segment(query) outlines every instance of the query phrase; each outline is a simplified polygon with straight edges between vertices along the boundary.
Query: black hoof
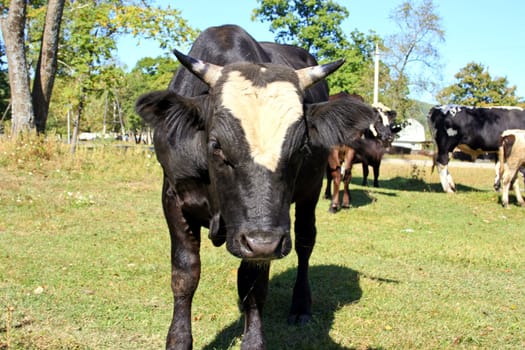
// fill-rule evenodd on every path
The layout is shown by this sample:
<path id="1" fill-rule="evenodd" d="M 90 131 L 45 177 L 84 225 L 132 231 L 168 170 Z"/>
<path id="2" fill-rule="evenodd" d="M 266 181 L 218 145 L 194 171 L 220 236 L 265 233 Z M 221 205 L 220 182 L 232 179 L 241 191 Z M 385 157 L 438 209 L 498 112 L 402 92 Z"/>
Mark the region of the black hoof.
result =
<path id="1" fill-rule="evenodd" d="M 297 314 L 299 315 L 293 314 L 295 315 L 289 315 L 288 320 L 288 324 L 293 325 L 302 325 L 306 324 L 312 320 L 312 315 L 310 314 Z"/>

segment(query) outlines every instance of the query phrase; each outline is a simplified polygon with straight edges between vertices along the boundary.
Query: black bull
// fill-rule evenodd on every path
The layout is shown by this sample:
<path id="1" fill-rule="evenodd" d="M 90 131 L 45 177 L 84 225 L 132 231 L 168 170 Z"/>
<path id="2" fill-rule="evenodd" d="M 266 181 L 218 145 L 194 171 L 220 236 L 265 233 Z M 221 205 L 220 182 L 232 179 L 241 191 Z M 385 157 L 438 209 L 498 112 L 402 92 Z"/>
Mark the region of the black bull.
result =
<path id="1" fill-rule="evenodd" d="M 162 203 L 171 238 L 172 288 L 174 299 L 174 312 L 166 344 L 167 349 L 188 349 L 192 348 L 191 313 L 192 297 L 197 287 L 201 268 L 199 255 L 202 227 L 209 227 L 209 237 L 217 247 L 224 243 L 232 254 L 242 259 L 238 273 L 238 292 L 245 315 L 245 327 L 241 349 L 265 349 L 261 316 L 268 285 L 270 260 L 285 257 L 291 249 L 289 205 L 295 201 L 295 248 L 298 258 L 298 270 L 288 322 L 303 323 L 311 319 L 311 296 L 308 278 L 309 259 L 316 240 L 315 209 L 320 193 L 328 152 L 333 144 L 351 144 L 369 126 L 374 114 L 368 106 L 355 101 L 328 101 L 328 89 L 324 77 L 339 67 L 342 61 L 321 66 L 305 51 L 296 47 L 258 42 L 237 26 L 210 27 L 198 37 L 187 56 L 175 51 L 176 56 L 183 65 L 176 73 L 167 91 L 148 93 L 137 100 L 136 109 L 140 116 L 155 128 L 154 141 L 156 154 L 164 172 Z"/>

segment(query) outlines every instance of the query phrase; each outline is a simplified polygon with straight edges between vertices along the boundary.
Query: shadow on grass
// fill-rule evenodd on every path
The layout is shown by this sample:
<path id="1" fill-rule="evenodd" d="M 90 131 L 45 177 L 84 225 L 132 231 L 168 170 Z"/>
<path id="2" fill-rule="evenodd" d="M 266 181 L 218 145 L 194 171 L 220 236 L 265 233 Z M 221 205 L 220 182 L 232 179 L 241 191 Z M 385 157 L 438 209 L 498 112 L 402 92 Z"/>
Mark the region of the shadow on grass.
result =
<path id="1" fill-rule="evenodd" d="M 410 191 L 423 192 L 444 192 L 440 183 L 428 183 L 421 179 L 417 178 L 412 178 L 400 177 L 398 176 L 393 178 L 383 180 L 379 180 L 380 189 L 382 188 L 390 190 Z M 467 186 L 460 184 L 456 184 L 456 188 L 458 192 L 485 192 L 487 191 L 478 188 Z M 361 179 L 357 177 L 355 179 L 355 183 L 361 183 Z M 372 186 L 371 189 L 375 189 Z"/>
<path id="2" fill-rule="evenodd" d="M 313 320 L 305 325 L 288 325 L 287 320 L 296 273 L 296 268 L 290 269 L 272 278 L 269 285 L 269 291 L 263 317 L 265 335 L 268 349 L 327 349 L 342 350 L 349 349 L 334 342 L 330 337 L 330 333 L 334 320 L 334 316 L 337 311 L 346 305 L 358 302 L 363 294 L 359 284 L 359 272 L 341 266 L 329 265 L 321 266 L 311 266 L 309 274 L 311 283 L 313 303 Z M 242 334 L 243 330 L 244 318 L 240 316 L 239 320 L 224 329 L 213 342 L 203 348 L 207 350 L 218 349 L 229 349 L 236 338 Z M 349 336 L 352 330 L 348 330 Z"/>
<path id="3" fill-rule="evenodd" d="M 379 188 L 370 188 L 369 190 L 364 187 L 358 188 L 351 186 L 350 188 L 351 198 L 350 202 L 351 206 L 350 208 L 341 208 L 337 211 L 339 212 L 347 210 L 351 210 L 351 208 L 355 208 L 365 206 L 377 201 L 377 197 L 373 194 L 377 194 L 394 197 L 397 194 L 383 191 Z M 322 198 L 325 200 L 319 202 L 318 206 L 326 205 L 327 211 L 331 205 L 331 199 Z M 343 190 L 339 190 L 339 203 L 342 204 L 343 200 Z"/>

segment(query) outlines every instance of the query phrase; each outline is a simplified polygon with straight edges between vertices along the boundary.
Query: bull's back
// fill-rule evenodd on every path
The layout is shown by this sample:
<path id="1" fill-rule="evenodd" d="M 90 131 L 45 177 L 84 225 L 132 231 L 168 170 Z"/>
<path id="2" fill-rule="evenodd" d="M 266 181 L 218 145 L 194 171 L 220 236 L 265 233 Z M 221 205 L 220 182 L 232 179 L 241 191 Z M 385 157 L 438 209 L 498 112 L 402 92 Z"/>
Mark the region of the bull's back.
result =
<path id="1" fill-rule="evenodd" d="M 202 32 L 195 41 L 188 55 L 194 58 L 202 60 L 206 62 L 222 66 L 230 63 L 239 62 L 266 63 L 271 62 L 270 58 L 263 49 L 260 44 L 241 27 L 234 25 L 222 25 L 224 26 L 211 27 Z M 179 94 L 186 96 L 196 96 L 204 94 L 208 92 L 208 86 L 185 68 L 180 66 L 169 84 L 169 89 Z"/>

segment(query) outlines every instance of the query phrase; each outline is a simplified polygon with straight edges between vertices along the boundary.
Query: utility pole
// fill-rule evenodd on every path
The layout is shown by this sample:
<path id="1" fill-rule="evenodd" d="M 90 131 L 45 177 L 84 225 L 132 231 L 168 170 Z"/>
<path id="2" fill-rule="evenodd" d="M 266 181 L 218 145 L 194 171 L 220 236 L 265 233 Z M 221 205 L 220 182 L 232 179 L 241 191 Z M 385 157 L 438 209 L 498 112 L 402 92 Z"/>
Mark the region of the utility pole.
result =
<path id="1" fill-rule="evenodd" d="M 375 65 L 374 72 L 374 84 L 373 99 L 373 103 L 374 105 L 378 103 L 378 94 L 379 68 L 379 51 L 377 41 L 375 46 L 374 61 Z"/>

